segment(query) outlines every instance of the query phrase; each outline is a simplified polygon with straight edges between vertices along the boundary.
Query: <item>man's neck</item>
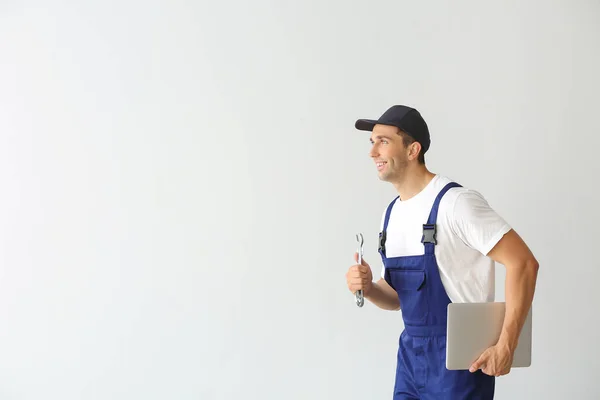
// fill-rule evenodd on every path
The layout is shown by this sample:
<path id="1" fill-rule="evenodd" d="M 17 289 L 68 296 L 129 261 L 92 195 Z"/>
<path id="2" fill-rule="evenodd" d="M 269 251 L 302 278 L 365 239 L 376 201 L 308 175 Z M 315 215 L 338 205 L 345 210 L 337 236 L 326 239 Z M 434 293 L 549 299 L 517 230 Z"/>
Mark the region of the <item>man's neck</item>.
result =
<path id="1" fill-rule="evenodd" d="M 401 181 L 393 184 L 395 187 L 402 201 L 408 200 L 422 191 L 431 181 L 435 176 L 435 174 L 431 172 L 425 167 L 418 167 L 411 171 L 408 171 Z"/>

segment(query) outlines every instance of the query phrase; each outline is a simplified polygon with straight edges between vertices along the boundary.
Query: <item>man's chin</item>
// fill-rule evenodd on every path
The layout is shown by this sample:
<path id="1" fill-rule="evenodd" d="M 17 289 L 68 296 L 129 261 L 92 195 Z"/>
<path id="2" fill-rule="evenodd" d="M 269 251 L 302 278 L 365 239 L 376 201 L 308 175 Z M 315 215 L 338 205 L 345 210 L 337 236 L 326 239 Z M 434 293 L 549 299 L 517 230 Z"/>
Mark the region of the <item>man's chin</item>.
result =
<path id="1" fill-rule="evenodd" d="M 380 180 L 385 182 L 389 182 L 389 174 L 387 174 L 381 173 L 383 174 L 379 174 L 378 176 Z"/>

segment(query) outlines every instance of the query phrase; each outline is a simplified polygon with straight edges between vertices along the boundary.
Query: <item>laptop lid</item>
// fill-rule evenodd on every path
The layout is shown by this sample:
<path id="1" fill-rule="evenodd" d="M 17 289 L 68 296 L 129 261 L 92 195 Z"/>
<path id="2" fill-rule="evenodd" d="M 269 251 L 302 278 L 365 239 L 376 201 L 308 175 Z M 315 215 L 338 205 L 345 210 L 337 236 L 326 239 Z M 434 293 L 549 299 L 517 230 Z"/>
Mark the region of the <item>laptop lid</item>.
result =
<path id="1" fill-rule="evenodd" d="M 496 344 L 499 338 L 504 320 L 505 308 L 505 302 L 489 302 L 485 303 L 452 303 L 448 305 L 447 328 L 446 368 L 450 370 L 468 370 L 472 364 L 487 348 Z M 527 367 L 531 366 L 532 334 L 532 310 L 530 309 L 520 334 L 519 341 L 514 353 L 512 368 Z"/>

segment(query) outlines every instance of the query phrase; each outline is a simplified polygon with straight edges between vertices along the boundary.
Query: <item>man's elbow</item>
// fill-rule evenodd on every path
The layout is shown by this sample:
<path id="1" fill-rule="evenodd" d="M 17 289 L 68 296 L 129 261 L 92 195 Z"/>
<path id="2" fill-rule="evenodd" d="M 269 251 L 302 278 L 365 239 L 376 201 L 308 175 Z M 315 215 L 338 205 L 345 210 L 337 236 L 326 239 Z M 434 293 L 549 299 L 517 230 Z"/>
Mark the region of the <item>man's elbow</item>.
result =
<path id="1" fill-rule="evenodd" d="M 534 272 L 532 273 L 537 274 L 539 269 L 539 263 L 535 257 L 530 257 L 532 258 L 527 259 L 525 263 L 525 268 L 529 271 Z"/>

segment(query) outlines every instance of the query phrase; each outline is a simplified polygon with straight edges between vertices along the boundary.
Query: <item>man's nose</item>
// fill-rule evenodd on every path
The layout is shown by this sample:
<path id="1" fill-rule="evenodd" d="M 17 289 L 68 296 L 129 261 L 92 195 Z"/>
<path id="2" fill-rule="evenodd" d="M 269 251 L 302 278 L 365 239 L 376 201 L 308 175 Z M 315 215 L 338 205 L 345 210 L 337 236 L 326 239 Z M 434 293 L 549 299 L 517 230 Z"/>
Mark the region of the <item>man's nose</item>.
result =
<path id="1" fill-rule="evenodd" d="M 373 158 L 373 157 L 377 157 L 379 154 L 377 150 L 376 144 L 371 147 L 370 153 L 369 151 L 369 156 Z"/>

